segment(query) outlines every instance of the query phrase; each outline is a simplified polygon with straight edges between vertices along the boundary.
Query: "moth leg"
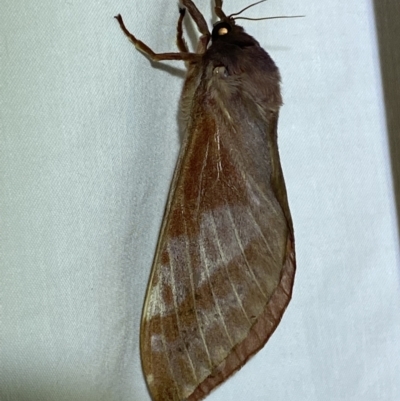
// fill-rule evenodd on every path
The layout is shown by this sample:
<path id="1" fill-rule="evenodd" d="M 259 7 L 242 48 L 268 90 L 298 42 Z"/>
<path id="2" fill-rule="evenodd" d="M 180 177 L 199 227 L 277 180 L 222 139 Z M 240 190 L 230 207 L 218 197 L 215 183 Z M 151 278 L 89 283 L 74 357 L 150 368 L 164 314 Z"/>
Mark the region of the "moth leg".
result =
<path id="1" fill-rule="evenodd" d="M 117 19 L 119 23 L 121 28 L 125 34 L 134 45 L 139 50 L 149 57 L 152 61 L 173 60 L 195 61 L 199 58 L 198 54 L 185 52 L 179 53 L 156 53 L 144 43 L 136 38 L 134 35 L 129 32 L 125 26 L 121 15 L 119 14 L 113 18 Z"/>
<path id="2" fill-rule="evenodd" d="M 193 0 L 182 0 L 182 5 L 187 9 L 188 9 L 190 15 L 196 24 L 200 33 L 204 36 L 206 36 L 210 37 L 210 32 L 209 32 L 207 24 L 203 16 L 192 1 Z"/>
<path id="3" fill-rule="evenodd" d="M 218 18 L 223 19 L 227 18 L 225 14 L 222 10 L 222 6 L 223 0 L 215 0 L 215 5 L 214 9 L 216 14 L 218 17 Z"/>
<path id="4" fill-rule="evenodd" d="M 179 8 L 180 17 L 179 18 L 177 26 L 177 45 L 178 49 L 182 52 L 189 52 L 187 44 L 184 38 L 183 37 L 183 21 L 185 14 L 186 9 L 184 8 Z"/>
<path id="5" fill-rule="evenodd" d="M 199 41 L 196 51 L 196 53 L 201 54 L 205 53 L 208 44 L 210 39 L 211 35 L 208 29 L 207 24 L 203 16 L 192 1 L 193 0 L 182 0 L 182 5 L 188 9 L 190 15 L 197 26 L 198 30 L 202 34 Z"/>

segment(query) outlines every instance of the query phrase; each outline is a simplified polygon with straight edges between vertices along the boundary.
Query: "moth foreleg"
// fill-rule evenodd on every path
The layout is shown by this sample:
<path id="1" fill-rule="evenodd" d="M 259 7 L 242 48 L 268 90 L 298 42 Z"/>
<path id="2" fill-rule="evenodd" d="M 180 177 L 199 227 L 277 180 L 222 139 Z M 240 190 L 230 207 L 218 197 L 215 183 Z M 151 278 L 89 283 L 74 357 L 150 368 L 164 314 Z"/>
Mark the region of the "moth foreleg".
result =
<path id="1" fill-rule="evenodd" d="M 214 9 L 216 14 L 218 17 L 218 18 L 222 19 L 226 18 L 225 14 L 222 10 L 222 6 L 223 0 L 215 0 L 215 5 Z"/>
<path id="2" fill-rule="evenodd" d="M 125 34 L 134 45 L 139 50 L 149 57 L 152 61 L 174 60 L 194 61 L 198 59 L 198 55 L 194 53 L 185 52 L 177 53 L 156 53 L 149 47 L 144 43 L 136 38 L 134 35 L 129 32 L 125 26 L 121 15 L 119 14 L 115 17 L 119 23 L 121 28 Z"/>
<path id="3" fill-rule="evenodd" d="M 207 24 L 203 16 L 192 1 L 193 0 L 181 0 L 182 5 L 187 9 L 190 15 L 197 26 L 199 31 L 203 36 L 207 36 L 210 37 L 210 32 L 209 32 Z"/>
<path id="4" fill-rule="evenodd" d="M 205 53 L 207 49 L 208 44 L 210 40 L 211 35 L 208 29 L 207 24 L 203 16 L 191 0 L 182 0 L 182 5 L 188 9 L 190 15 L 197 26 L 198 30 L 202 34 L 199 41 L 197 46 L 196 53 L 201 54 Z"/>
<path id="5" fill-rule="evenodd" d="M 177 25 L 177 45 L 178 49 L 182 52 L 189 52 L 186 41 L 183 37 L 183 21 L 185 14 L 186 9 L 184 8 L 179 8 L 180 16 Z"/>

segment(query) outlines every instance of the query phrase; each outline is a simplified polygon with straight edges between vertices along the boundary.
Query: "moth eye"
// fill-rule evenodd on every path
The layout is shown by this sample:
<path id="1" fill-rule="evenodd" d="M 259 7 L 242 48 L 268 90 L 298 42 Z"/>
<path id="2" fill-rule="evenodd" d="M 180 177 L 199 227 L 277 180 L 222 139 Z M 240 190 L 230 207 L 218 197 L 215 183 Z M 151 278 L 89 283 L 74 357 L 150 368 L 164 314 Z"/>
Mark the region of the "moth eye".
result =
<path id="1" fill-rule="evenodd" d="M 228 76 L 228 72 L 225 66 L 217 66 L 219 67 L 215 67 L 213 71 L 213 75 L 217 75 L 224 78 Z"/>
<path id="2" fill-rule="evenodd" d="M 218 31 L 218 35 L 221 36 L 226 35 L 228 33 L 228 29 L 225 27 L 221 27 Z"/>
<path id="3" fill-rule="evenodd" d="M 217 40 L 221 37 L 226 35 L 230 32 L 232 31 L 232 27 L 229 23 L 222 21 L 221 21 L 214 25 L 212 33 L 212 40 Z"/>

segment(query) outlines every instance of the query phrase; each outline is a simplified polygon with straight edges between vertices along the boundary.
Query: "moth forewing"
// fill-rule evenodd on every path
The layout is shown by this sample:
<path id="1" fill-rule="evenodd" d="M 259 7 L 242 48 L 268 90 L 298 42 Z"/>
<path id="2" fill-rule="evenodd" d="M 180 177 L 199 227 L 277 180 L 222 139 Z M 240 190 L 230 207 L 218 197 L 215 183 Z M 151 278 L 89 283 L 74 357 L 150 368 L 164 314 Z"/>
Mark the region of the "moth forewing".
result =
<path id="1" fill-rule="evenodd" d="M 277 121 L 281 103 L 279 71 L 270 57 L 255 40 L 222 11 L 222 2 L 217 0 L 216 11 L 220 19 L 209 33 L 203 17 L 191 0 L 182 0 L 202 35 L 195 53 L 189 53 L 182 37 L 182 10 L 178 22 L 178 53 L 157 54 L 127 31 L 121 17 L 116 17 L 125 33 L 138 49 L 154 60 L 185 60 L 188 71 L 182 95 L 181 106 L 186 130 L 170 191 L 147 291 L 141 325 L 141 359 L 149 390 L 153 400 L 200 400 L 239 368 L 264 345 L 278 324 L 291 297 L 295 268 L 294 237 L 277 145 Z"/>

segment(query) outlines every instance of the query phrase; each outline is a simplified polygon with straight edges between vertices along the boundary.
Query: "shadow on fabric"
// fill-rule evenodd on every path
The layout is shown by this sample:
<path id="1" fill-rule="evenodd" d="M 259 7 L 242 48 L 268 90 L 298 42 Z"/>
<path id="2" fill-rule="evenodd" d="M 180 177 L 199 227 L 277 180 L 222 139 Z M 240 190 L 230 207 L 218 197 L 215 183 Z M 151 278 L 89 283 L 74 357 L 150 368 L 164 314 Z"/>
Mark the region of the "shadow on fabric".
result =
<path id="1" fill-rule="evenodd" d="M 374 4 L 375 16 L 379 46 L 380 62 L 383 87 L 386 116 L 386 122 L 388 130 L 393 182 L 395 194 L 398 226 L 400 232 L 400 48 L 399 44 L 400 32 L 400 2 L 389 0 L 374 0 Z"/>

